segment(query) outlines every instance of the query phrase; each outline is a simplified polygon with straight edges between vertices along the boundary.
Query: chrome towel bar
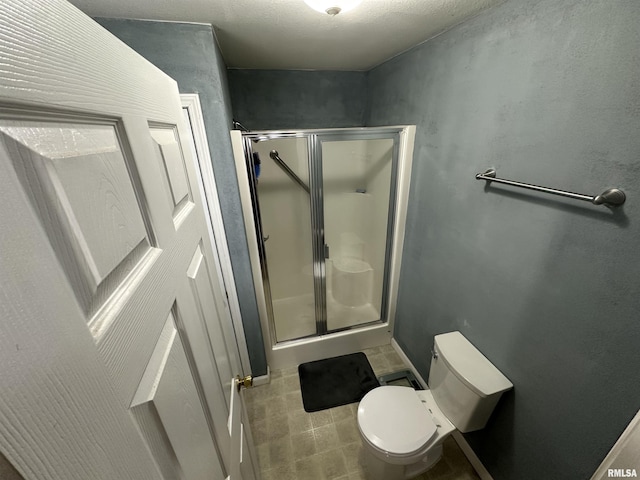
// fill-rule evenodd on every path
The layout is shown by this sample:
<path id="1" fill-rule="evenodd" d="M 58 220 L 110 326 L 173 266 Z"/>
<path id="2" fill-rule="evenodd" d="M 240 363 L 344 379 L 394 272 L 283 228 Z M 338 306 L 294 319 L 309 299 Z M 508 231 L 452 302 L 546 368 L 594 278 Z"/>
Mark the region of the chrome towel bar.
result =
<path id="1" fill-rule="evenodd" d="M 496 170 L 491 168 L 483 173 L 476 174 L 475 178 L 478 180 L 484 180 L 488 182 L 495 182 L 542 192 L 572 198 L 578 200 L 587 201 L 595 205 L 599 205 L 618 206 L 624 204 L 626 199 L 624 192 L 616 188 L 612 188 L 605 191 L 601 195 L 594 196 L 576 193 L 529 184 L 506 179 L 496 178 Z"/>

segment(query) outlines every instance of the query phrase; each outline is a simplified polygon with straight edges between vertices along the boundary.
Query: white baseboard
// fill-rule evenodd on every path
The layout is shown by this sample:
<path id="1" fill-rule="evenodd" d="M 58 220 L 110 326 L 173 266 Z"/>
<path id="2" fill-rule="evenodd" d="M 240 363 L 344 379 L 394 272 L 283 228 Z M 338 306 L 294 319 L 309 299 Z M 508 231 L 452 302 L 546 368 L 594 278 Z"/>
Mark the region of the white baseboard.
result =
<path id="1" fill-rule="evenodd" d="M 493 480 L 493 478 L 481 462 L 464 437 L 457 429 L 452 435 L 454 439 L 482 480 Z M 428 389 L 428 384 L 420 374 L 399 345 L 393 337 L 391 343 L 392 347 L 415 376 L 424 389 Z"/>
<path id="2" fill-rule="evenodd" d="M 481 462 L 464 437 L 460 432 L 456 430 L 452 434 L 454 439 L 473 467 L 476 471 L 476 472 L 482 480 L 493 480 L 493 477 L 491 475 Z"/>
<path id="3" fill-rule="evenodd" d="M 267 366 L 267 371 L 266 375 L 259 376 L 253 378 L 253 386 L 257 386 L 264 385 L 270 383 L 270 368 L 271 367 Z"/>

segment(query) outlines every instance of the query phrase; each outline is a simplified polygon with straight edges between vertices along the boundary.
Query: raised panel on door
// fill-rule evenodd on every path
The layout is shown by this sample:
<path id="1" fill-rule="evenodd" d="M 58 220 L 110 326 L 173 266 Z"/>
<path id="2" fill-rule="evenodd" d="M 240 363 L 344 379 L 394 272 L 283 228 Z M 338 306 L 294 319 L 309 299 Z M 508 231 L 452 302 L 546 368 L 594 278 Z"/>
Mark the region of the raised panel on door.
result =
<path id="1" fill-rule="evenodd" d="M 221 479 L 225 477 L 207 422 L 196 386 L 193 380 L 186 355 L 175 325 L 172 312 L 167 319 L 159 339 L 145 371 L 131 406 L 133 412 L 158 464 L 166 479 L 204 480 Z"/>
<path id="2" fill-rule="evenodd" d="M 185 160 L 182 151 L 177 129 L 172 126 L 162 126 L 151 124 L 150 129 L 150 133 L 155 145 L 157 152 L 157 156 L 161 161 L 164 173 L 163 185 L 170 203 L 173 207 L 172 215 L 175 227 L 178 229 L 183 219 L 193 207 L 192 195 L 186 170 Z"/>
<path id="3" fill-rule="evenodd" d="M 201 243 L 198 243 L 188 266 L 183 273 L 182 283 L 178 292 L 177 300 L 174 311 L 177 328 L 183 338 L 187 355 L 203 402 L 208 407 L 207 420 L 212 430 L 222 457 L 228 465 L 230 446 L 230 436 L 227 426 L 229 409 L 215 357 L 211 342 L 208 327 L 194 292 L 193 277 L 197 276 L 198 268 L 203 260 Z"/>
<path id="4" fill-rule="evenodd" d="M 143 191 L 134 191 L 135 166 L 123 154 L 114 124 L 86 124 L 56 121 L 43 122 L 35 117 L 29 120 L 0 119 L 0 136 L 25 191 L 38 215 L 78 300 L 89 321 L 118 290 L 131 287 L 126 278 L 145 257 L 155 254 L 153 235 L 144 211 L 138 206 L 145 203 Z"/>
<path id="5" fill-rule="evenodd" d="M 140 205 L 155 236 L 157 247 L 155 256 L 144 259 L 134 271 L 124 279 L 122 285 L 107 308 L 103 308 L 99 315 L 89 323 L 98 347 L 111 371 L 123 402 L 128 405 L 138 386 L 138 382 L 163 327 L 163 321 L 174 300 L 179 284 L 190 259 L 189 250 L 203 237 L 203 217 L 191 200 L 193 195 L 189 190 L 177 211 L 170 198 L 171 194 L 164 164 L 167 160 L 168 154 L 164 158 L 153 136 L 153 129 L 144 118 L 130 118 L 124 120 L 120 135 L 123 144 L 129 147 L 123 150 L 131 155 L 132 171 L 139 172 L 139 181 L 133 184 L 146 201 Z M 178 151 L 181 151 L 177 127 L 167 124 L 165 130 L 171 135 Z M 178 160 L 182 162 L 181 154 Z"/>
<path id="6" fill-rule="evenodd" d="M 228 352 L 220 317 L 214 295 L 214 287 L 208 262 L 203 253 L 203 245 L 198 245 L 192 260 L 187 274 L 191 290 L 197 309 L 201 324 L 205 326 L 208 341 L 213 353 L 218 375 L 223 383 L 222 387 L 226 397 L 227 409 L 230 409 L 231 401 L 229 393 L 233 378 L 240 372 L 232 364 L 232 355 Z"/>

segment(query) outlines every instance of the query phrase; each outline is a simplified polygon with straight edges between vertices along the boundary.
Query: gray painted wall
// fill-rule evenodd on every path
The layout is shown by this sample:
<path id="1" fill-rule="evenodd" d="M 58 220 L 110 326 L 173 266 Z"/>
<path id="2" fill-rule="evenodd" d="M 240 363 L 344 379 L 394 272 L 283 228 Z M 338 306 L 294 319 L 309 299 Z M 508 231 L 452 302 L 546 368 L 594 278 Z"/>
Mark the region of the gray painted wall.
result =
<path id="1" fill-rule="evenodd" d="M 198 93 L 200 98 L 226 233 L 253 374 L 257 376 L 266 374 L 266 361 L 247 244 L 229 131 L 231 127 L 231 112 L 225 65 L 215 39 L 211 25 L 204 25 L 98 18 L 96 21 L 178 82 L 180 93 Z"/>
<path id="2" fill-rule="evenodd" d="M 292 71 L 229 69 L 228 74 L 233 112 L 233 117 L 250 130 L 318 128 L 363 126 L 366 107 L 366 72 L 325 71 Z"/>
<path id="3" fill-rule="evenodd" d="M 640 96 L 640 3 L 636 0 L 511 0 L 376 68 L 369 75 L 369 112 L 366 125 L 418 124 L 399 296 L 395 337 L 424 376 L 428 375 L 429 349 L 435 334 L 460 329 L 514 384 L 516 389 L 502 400 L 487 429 L 465 436 L 495 479 L 588 479 L 640 406 L 640 328 Z M 503 186 L 487 187 L 473 176 L 491 166 L 498 168 L 497 176 L 595 195 L 612 186 L 620 186 L 628 195 L 627 205 L 617 211 Z"/>

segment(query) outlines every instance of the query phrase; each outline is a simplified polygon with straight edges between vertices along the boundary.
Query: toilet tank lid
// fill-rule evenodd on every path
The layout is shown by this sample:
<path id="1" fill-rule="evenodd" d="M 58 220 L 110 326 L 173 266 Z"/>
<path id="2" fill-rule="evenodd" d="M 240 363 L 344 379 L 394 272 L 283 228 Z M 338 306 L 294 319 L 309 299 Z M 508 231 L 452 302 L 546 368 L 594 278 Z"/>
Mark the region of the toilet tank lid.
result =
<path id="1" fill-rule="evenodd" d="M 506 391 L 512 388 L 513 384 L 471 343 L 458 331 L 436 335 L 434 341 L 437 351 L 450 369 L 459 379 L 475 392 L 484 397 Z"/>

